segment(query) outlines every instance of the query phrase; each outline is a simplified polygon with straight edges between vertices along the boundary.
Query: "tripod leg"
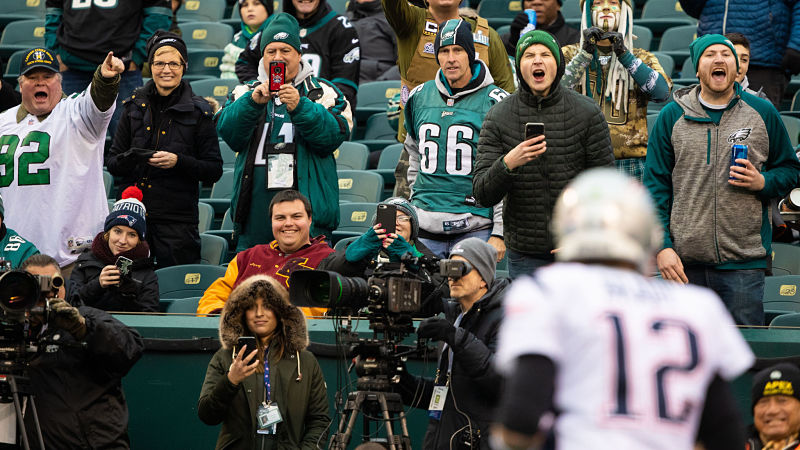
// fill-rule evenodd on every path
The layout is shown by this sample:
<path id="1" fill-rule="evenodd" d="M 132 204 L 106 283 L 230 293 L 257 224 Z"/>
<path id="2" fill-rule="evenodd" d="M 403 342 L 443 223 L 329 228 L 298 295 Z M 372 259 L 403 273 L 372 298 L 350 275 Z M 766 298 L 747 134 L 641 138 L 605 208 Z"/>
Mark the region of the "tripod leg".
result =
<path id="1" fill-rule="evenodd" d="M 18 429 L 21 434 L 24 450 L 30 450 L 24 419 L 20 404 L 19 393 L 17 388 L 16 381 L 13 376 L 8 376 L 6 379 L 9 385 L 15 408 L 18 425 Z"/>
<path id="2" fill-rule="evenodd" d="M 346 450 L 348 444 L 350 440 L 355 423 L 363 400 L 362 396 L 359 394 L 353 399 L 348 399 L 347 406 L 345 412 L 350 415 L 347 419 L 347 425 L 343 432 L 344 425 L 346 420 L 344 415 L 340 421 L 339 428 L 330 445 L 329 448 L 335 450 Z"/>
<path id="3" fill-rule="evenodd" d="M 385 395 L 382 393 L 378 395 L 378 399 L 380 404 L 384 421 L 386 426 L 387 438 L 390 445 L 390 450 L 397 450 L 395 443 L 395 437 L 392 430 L 391 419 L 388 406 Z"/>
<path id="4" fill-rule="evenodd" d="M 30 403 L 34 420 L 35 427 L 41 450 L 45 450 L 41 427 L 39 420 L 37 411 L 34 400 L 34 396 L 31 394 L 29 398 Z"/>

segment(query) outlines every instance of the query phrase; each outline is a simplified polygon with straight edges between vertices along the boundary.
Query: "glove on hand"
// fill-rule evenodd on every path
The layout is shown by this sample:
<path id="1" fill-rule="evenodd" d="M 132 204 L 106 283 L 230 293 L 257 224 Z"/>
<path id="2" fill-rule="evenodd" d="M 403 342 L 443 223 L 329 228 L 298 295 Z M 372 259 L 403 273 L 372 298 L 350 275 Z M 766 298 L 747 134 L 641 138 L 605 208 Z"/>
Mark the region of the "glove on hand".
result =
<path id="1" fill-rule="evenodd" d="M 526 13 L 522 12 L 515 17 L 510 25 L 510 30 L 509 41 L 514 47 L 518 43 L 522 29 L 528 25 L 529 21 L 528 17 Z"/>
<path id="2" fill-rule="evenodd" d="M 596 48 L 596 44 L 601 38 L 604 32 L 600 28 L 596 27 L 586 28 L 582 33 L 583 35 L 583 42 L 582 49 L 588 53 L 593 54 Z"/>
<path id="3" fill-rule="evenodd" d="M 367 258 L 373 258 L 379 253 L 382 243 L 375 232 L 374 228 L 369 228 L 364 234 L 354 241 L 346 248 L 345 255 L 345 259 L 350 262 L 356 262 L 361 261 Z"/>
<path id="4" fill-rule="evenodd" d="M 451 323 L 445 319 L 440 317 L 432 317 L 426 319 L 420 323 L 417 332 L 418 337 L 423 338 L 428 338 L 439 341 L 443 341 L 452 346 L 454 341 L 456 328 Z"/>
<path id="5" fill-rule="evenodd" d="M 622 55 L 629 50 L 625 46 L 624 42 L 624 38 L 622 34 L 614 31 L 606 32 L 603 37 L 609 39 L 612 45 L 613 52 L 617 55 L 618 58 L 622 56 Z"/>
<path id="6" fill-rule="evenodd" d="M 49 314 L 48 321 L 55 327 L 68 332 L 74 337 L 79 340 L 84 338 L 87 332 L 85 319 L 76 308 L 68 304 L 65 300 L 59 298 L 49 299 Z"/>
<path id="7" fill-rule="evenodd" d="M 387 253 L 391 262 L 400 262 L 403 255 L 410 252 L 413 256 L 421 256 L 421 253 L 419 252 L 405 240 L 402 236 L 398 236 L 386 249 L 386 253 Z"/>
<path id="8" fill-rule="evenodd" d="M 784 68 L 793 75 L 800 73 L 800 52 L 791 48 L 787 48 L 783 58 L 782 63 L 783 68 Z"/>

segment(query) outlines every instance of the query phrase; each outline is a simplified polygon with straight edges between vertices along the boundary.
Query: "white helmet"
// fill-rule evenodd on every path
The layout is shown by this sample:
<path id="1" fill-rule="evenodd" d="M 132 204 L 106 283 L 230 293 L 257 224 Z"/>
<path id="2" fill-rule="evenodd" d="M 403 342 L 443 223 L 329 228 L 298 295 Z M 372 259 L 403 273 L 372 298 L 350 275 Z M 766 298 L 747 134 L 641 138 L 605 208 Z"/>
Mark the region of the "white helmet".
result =
<path id="1" fill-rule="evenodd" d="M 587 170 L 574 179 L 564 190 L 557 201 L 551 226 L 558 251 L 555 258 L 561 261 L 590 260 L 610 260 L 631 262 L 644 274 L 653 254 L 661 245 L 663 237 L 662 228 L 655 214 L 652 200 L 645 187 L 633 178 L 622 174 L 611 168 Z"/>

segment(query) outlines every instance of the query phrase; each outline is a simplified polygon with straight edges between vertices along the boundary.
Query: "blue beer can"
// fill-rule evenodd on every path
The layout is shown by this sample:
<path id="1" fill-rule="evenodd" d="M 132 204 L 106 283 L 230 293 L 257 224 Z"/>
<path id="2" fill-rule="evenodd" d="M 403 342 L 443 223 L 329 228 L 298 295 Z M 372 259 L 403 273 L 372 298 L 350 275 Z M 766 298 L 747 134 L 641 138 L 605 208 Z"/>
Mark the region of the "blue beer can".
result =
<path id="1" fill-rule="evenodd" d="M 731 153 L 730 166 L 744 167 L 744 165 L 735 162 L 736 159 L 747 159 L 748 155 L 748 145 L 744 144 L 734 144 L 731 148 Z M 730 180 L 736 179 L 733 177 L 729 177 Z"/>

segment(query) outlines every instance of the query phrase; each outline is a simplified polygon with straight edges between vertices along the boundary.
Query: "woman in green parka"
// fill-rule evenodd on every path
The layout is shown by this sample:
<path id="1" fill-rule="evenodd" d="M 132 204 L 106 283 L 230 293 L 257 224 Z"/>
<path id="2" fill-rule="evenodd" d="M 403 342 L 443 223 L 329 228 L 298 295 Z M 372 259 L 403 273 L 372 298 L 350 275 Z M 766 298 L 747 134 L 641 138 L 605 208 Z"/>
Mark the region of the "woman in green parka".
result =
<path id="1" fill-rule="evenodd" d="M 223 423 L 215 449 L 316 449 L 318 444 L 324 447 L 326 431 L 330 423 L 326 388 L 321 369 L 314 355 L 306 350 L 308 339 L 305 317 L 300 310 L 290 304 L 287 290 L 271 277 L 258 275 L 249 278 L 233 290 L 221 313 L 219 334 L 222 345 L 209 364 L 198 404 L 198 413 L 201 420 L 210 426 Z M 258 349 L 237 348 L 237 342 L 240 336 L 255 336 Z M 274 426 L 259 426 L 258 416 L 268 416 L 273 422 L 275 406 L 280 414 L 280 421 Z"/>

